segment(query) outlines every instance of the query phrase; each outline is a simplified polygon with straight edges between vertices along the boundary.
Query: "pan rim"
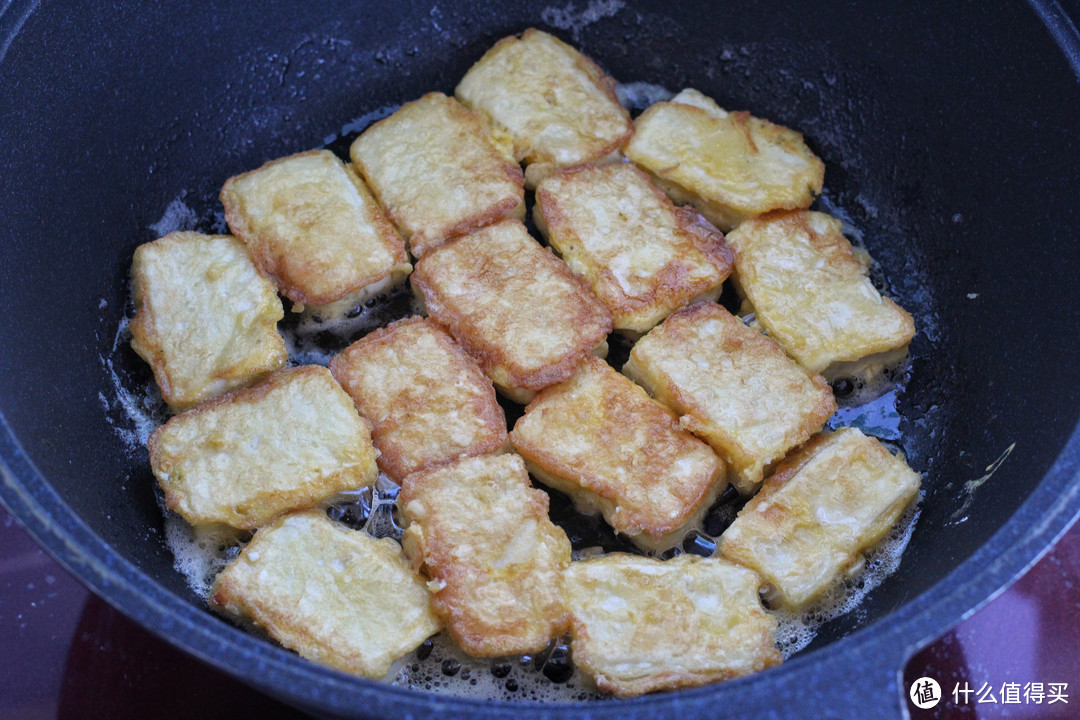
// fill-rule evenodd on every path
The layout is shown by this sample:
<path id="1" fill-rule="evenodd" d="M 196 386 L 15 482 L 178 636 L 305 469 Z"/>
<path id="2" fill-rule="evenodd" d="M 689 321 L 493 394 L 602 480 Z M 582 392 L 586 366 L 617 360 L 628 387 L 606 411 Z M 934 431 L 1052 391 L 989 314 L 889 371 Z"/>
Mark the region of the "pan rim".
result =
<path id="1" fill-rule="evenodd" d="M 26 454 L 4 416 L 0 412 L 0 500 L 34 539 L 74 576 L 118 610 L 168 642 L 224 672 L 249 683 L 254 679 L 239 673 L 237 658 L 259 666 L 258 688 L 281 698 L 280 687 L 289 687 L 288 700 L 344 712 L 351 708 L 374 712 L 446 712 L 485 717 L 537 707 L 567 715 L 603 716 L 628 709 L 673 705 L 670 694 L 609 703 L 570 703 L 555 706 L 505 701 L 483 701 L 426 694 L 356 678 L 322 668 L 250 636 L 163 588 L 94 533 L 64 502 Z M 750 709 L 756 706 L 739 704 L 738 688 L 758 683 L 797 690 L 798 683 L 778 680 L 782 676 L 808 677 L 814 666 L 860 650 L 885 650 L 888 642 L 902 646 L 902 652 L 889 653 L 889 661 L 901 656 L 901 662 L 928 639 L 937 636 L 985 604 L 1041 557 L 1080 514 L 1080 428 L 1077 424 L 1041 483 L 984 545 L 935 584 L 897 610 L 835 642 L 794 659 L 779 668 L 754 676 L 678 693 L 690 702 L 722 693 L 730 697 L 729 709 Z M 1026 0 L 1046 27 L 1080 81 L 1080 37 L 1072 19 L 1056 0 Z M 0 14 L 0 62 L 22 25 L 38 5 L 38 0 L 13 1 Z"/>

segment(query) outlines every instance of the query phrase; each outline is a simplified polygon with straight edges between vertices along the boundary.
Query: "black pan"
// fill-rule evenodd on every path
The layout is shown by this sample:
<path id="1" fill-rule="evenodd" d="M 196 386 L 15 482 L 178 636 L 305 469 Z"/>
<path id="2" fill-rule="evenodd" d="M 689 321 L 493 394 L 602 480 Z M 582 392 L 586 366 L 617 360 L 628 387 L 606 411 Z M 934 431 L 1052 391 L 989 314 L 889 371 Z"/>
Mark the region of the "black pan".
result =
<path id="1" fill-rule="evenodd" d="M 954 623 L 1032 563 L 1080 510 L 1077 420 L 1080 413 L 1080 151 L 1080 39 L 1068 12 L 1054 2 L 700 3 L 591 2 L 545 8 L 527 3 L 184 3 L 131 6 L 13 0 L 0 6 L 0 305 L 7 310 L 0 332 L 0 498 L 41 543 L 85 583 L 135 620 L 202 659 L 282 699 L 330 715 L 383 717 L 519 715 L 593 717 L 900 717 L 905 702 L 898 672 L 913 649 Z M 825 202 L 843 213 L 885 270 L 880 284 L 916 315 L 911 376 L 897 402 L 906 456 L 926 476 L 923 509 L 901 566 L 855 611 L 826 626 L 811 647 L 778 669 L 716 686 L 626 701 L 555 707 L 457 701 L 397 689 L 327 671 L 235 628 L 207 611 L 172 567 L 144 451 L 129 451 L 120 437 L 128 421 L 117 405 L 107 360 L 123 366 L 126 348 L 112 348 L 127 302 L 130 255 L 175 199 L 188 208 L 187 225 L 214 230 L 217 192 L 225 178 L 271 158 L 329 143 L 349 120 L 435 89 L 448 91 L 494 40 L 534 24 L 581 47 L 619 80 L 697 87 L 721 103 L 800 129 L 827 165 Z"/>

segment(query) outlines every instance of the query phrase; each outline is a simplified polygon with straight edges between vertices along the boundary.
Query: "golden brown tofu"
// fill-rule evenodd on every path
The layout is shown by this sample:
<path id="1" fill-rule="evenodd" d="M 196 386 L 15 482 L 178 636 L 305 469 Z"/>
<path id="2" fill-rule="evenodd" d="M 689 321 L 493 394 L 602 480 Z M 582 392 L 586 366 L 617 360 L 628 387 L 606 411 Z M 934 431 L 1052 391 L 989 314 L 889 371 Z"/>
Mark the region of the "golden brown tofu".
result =
<path id="1" fill-rule="evenodd" d="M 373 440 L 380 453 L 378 464 L 388 477 L 399 483 L 407 474 L 465 455 L 479 455 L 501 451 L 508 447 L 505 415 L 497 402 L 492 384 L 475 363 L 439 325 L 426 318 L 410 317 L 373 332 L 355 342 L 331 360 L 330 370 L 353 399 L 359 412 L 373 425 Z"/>
<path id="2" fill-rule="evenodd" d="M 352 295 L 353 305 L 369 294 L 377 294 L 404 280 L 411 269 L 402 239 L 355 172 L 329 151 L 319 149 L 271 161 L 257 169 L 228 179 L 220 194 L 229 228 L 247 244 L 259 269 L 276 282 L 281 293 L 296 303 L 315 306 L 327 305 Z"/>
<path id="3" fill-rule="evenodd" d="M 724 465 L 709 446 L 679 428 L 677 415 L 650 398 L 642 389 L 598 358 L 586 358 L 571 379 L 543 390 L 526 409 L 510 436 L 513 446 L 525 459 L 530 472 L 544 483 L 569 495 L 581 512 L 601 513 L 612 527 L 648 549 L 663 550 L 679 543 L 689 528 L 699 519 L 726 485 Z"/>
<path id="4" fill-rule="evenodd" d="M 907 346 L 915 332 L 912 316 L 895 303 L 879 294 L 867 276 L 867 266 L 843 236 L 840 221 L 820 212 L 795 211 L 772 213 L 745 222 L 728 237 L 735 253 L 737 283 L 752 307 L 759 325 L 801 364 L 812 371 L 825 373 L 837 363 L 851 362 Z"/>
<path id="5" fill-rule="evenodd" d="M 373 679 L 385 677 L 394 662 L 441 628 L 431 608 L 430 595 L 423 580 L 409 565 L 399 545 L 391 538 L 378 539 L 331 521 L 324 513 L 316 510 L 290 514 L 259 530 L 233 563 L 217 576 L 209 603 L 229 616 L 252 621 L 285 647 L 314 662 Z"/>
<path id="6" fill-rule="evenodd" d="M 548 496 L 542 491 L 531 487 L 523 461 L 515 455 L 504 454 L 462 459 L 405 477 L 397 502 L 407 523 L 402 544 L 413 565 L 430 578 L 434 608 L 459 646 L 471 656 L 487 657 L 536 652 L 567 628 L 567 618 L 562 599 L 562 574 L 570 562 L 570 544 L 564 532 L 548 520 Z"/>
<path id="7" fill-rule="evenodd" d="M 775 209 L 807 208 L 823 187 L 824 165 L 806 146 L 800 133 L 741 112 L 726 112 L 711 99 L 694 89 L 685 89 L 669 101 L 654 104 L 637 118 L 634 137 L 625 149 L 626 156 L 649 171 L 676 203 L 691 203 L 717 227 L 726 232 L 747 218 Z"/>
<path id="8" fill-rule="evenodd" d="M 600 689 L 624 698 L 655 691 L 696 686 L 752 673 L 780 664 L 781 657 L 775 646 L 776 619 L 762 609 L 758 591 L 763 582 L 755 572 L 720 559 L 683 555 L 667 561 L 615 553 L 572 564 L 565 577 L 565 599 L 571 614 L 574 662 L 592 676 Z"/>
<path id="9" fill-rule="evenodd" d="M 394 114 L 374 124 L 355 140 L 350 151 L 353 162 L 406 240 L 413 255 L 417 257 L 450 239 L 506 217 L 523 220 L 525 212 L 522 171 L 515 159 L 505 154 L 494 144 L 485 122 L 454 100 L 440 93 L 429 93 L 418 100 L 405 104 Z"/>
<path id="10" fill-rule="evenodd" d="M 372 484 L 378 473 L 368 425 L 358 414 L 352 402 L 325 367 L 304 366 L 276 371 L 260 384 L 230 393 L 170 419 L 149 438 L 150 463 L 165 495 L 166 505 L 193 525 L 220 522 L 239 529 L 257 529 L 282 512 L 311 507 L 339 492 Z"/>
<path id="11" fill-rule="evenodd" d="M 797 612 L 822 596 L 855 563 L 862 552 L 883 538 L 918 493 L 921 478 L 900 458 L 889 453 L 879 442 L 854 428 L 842 428 L 832 433 L 818 435 L 782 462 L 721 537 L 720 549 L 723 557 L 758 571 L 776 590 L 782 606 Z"/>
<path id="12" fill-rule="evenodd" d="M 526 164 L 526 185 L 531 188 L 557 168 L 570 167 L 609 158 L 625 144 L 633 132 L 633 124 L 614 94 L 615 83 L 591 60 L 569 45 L 546 33 L 530 28 L 519 37 L 512 36 L 501 39 L 468 71 L 454 91 L 463 104 L 487 117 L 498 131 L 507 133 L 511 138 L 516 159 Z"/>
<path id="13" fill-rule="evenodd" d="M 611 316 L 591 292 L 551 251 L 538 245 L 520 222 L 509 220 L 492 225 L 433 250 L 418 262 L 412 287 L 421 294 L 429 316 L 445 326 L 475 359 L 501 392 L 519 402 L 528 402 L 537 390 L 568 378 L 584 356 L 592 352 L 606 354 L 606 338 L 611 329 Z"/>
<path id="14" fill-rule="evenodd" d="M 612 313 L 614 328 L 636 337 L 652 328 L 672 311 L 697 300 L 716 300 L 732 267 L 732 255 L 721 233 L 690 207 L 677 208 L 649 180 L 646 174 L 628 162 L 561 170 L 538 185 L 534 215 L 538 226 L 574 273 L 585 279 L 597 296 Z"/>
<path id="15" fill-rule="evenodd" d="M 700 303 L 673 314 L 637 342 L 623 371 L 649 391 L 654 397 L 679 413 L 682 426 L 707 441 L 728 464 L 732 484 L 744 495 L 752 493 L 760 483 L 766 468 L 821 429 L 837 407 L 830 387 L 821 376 L 806 370 L 790 359 L 774 341 L 749 328 L 716 303 Z"/>
<path id="16" fill-rule="evenodd" d="M 184 410 L 232 389 L 248 385 L 285 364 L 288 352 L 275 324 L 283 317 L 282 304 L 272 283 L 259 274 L 244 243 L 230 236 L 205 235 L 193 232 L 175 232 L 136 248 L 132 266 L 132 283 L 136 314 L 130 324 L 132 348 L 150 364 L 163 397 L 174 411 Z"/>

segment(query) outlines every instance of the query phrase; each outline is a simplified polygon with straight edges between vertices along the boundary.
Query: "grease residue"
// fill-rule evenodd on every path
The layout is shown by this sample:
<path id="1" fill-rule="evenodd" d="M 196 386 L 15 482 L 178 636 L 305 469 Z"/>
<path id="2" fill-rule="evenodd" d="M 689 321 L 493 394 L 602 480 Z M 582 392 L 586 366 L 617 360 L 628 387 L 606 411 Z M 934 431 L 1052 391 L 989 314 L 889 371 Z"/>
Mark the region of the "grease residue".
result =
<path id="1" fill-rule="evenodd" d="M 626 6 L 624 0 L 590 0 L 584 9 L 578 11 L 575 2 L 570 2 L 561 7 L 547 6 L 541 12 L 540 16 L 542 21 L 555 28 L 569 31 L 576 42 L 580 43 L 581 34 L 584 29 L 602 19 L 614 16 Z"/>
<path id="2" fill-rule="evenodd" d="M 122 317 L 118 325 L 110 351 L 106 354 L 99 355 L 99 361 L 109 380 L 111 394 L 99 393 L 98 398 L 105 412 L 105 418 L 121 440 L 129 453 L 135 453 L 145 448 L 152 432 L 167 419 L 168 410 L 152 377 L 142 384 L 134 384 L 131 379 L 123 379 L 117 365 L 120 349 L 130 343 L 129 317 Z"/>
<path id="3" fill-rule="evenodd" d="M 958 525 L 968 520 L 967 512 L 973 502 L 976 491 L 992 477 L 1014 450 L 1016 443 L 1012 442 L 998 458 L 985 468 L 985 473 L 978 478 L 965 482 L 963 489 L 965 496 L 964 503 L 950 517 L 947 524 L 952 525 Z"/>

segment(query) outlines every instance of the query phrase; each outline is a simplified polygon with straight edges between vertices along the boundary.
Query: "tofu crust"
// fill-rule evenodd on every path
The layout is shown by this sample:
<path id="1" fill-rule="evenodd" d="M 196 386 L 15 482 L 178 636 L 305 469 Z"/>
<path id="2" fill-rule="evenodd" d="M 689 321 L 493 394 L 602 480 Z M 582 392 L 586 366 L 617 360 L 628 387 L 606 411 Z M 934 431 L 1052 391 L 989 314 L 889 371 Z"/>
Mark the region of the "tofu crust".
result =
<path id="1" fill-rule="evenodd" d="M 727 112 L 699 91 L 687 88 L 667 102 L 659 102 L 649 107 L 636 119 L 634 136 L 625 149 L 626 156 L 647 170 L 674 201 L 691 203 L 714 225 L 726 232 L 748 218 L 771 210 L 807 208 L 821 191 L 824 179 L 824 165 L 806 145 L 800 133 L 743 112 Z"/>
<path id="2" fill-rule="evenodd" d="M 548 520 L 548 496 L 542 491 L 531 487 L 523 461 L 515 455 L 504 454 L 462 459 L 406 477 L 397 501 L 407 524 L 402 543 L 412 565 L 430 578 L 434 608 L 459 646 L 470 656 L 489 657 L 536 652 L 567 629 L 568 620 L 562 600 L 562 575 L 570 563 L 571 546 L 564 532 Z"/>
<path id="3" fill-rule="evenodd" d="M 328 150 L 313 150 L 270 161 L 257 169 L 227 179 L 220 195 L 229 228 L 247 244 L 260 271 L 275 281 L 281 293 L 293 301 L 307 305 L 327 305 L 389 278 L 401 283 L 411 270 L 403 241 L 356 173 Z"/>
<path id="4" fill-rule="evenodd" d="M 732 268 L 733 256 L 721 233 L 691 207 L 677 207 L 649 181 L 647 174 L 628 162 L 561 170 L 538 185 L 534 213 L 537 226 L 574 273 L 585 279 L 602 303 L 612 312 L 614 328 L 637 336 L 648 331 L 672 311 L 700 299 L 716 300 Z"/>
<path id="5" fill-rule="evenodd" d="M 689 523 L 701 515 L 727 483 L 723 461 L 704 443 L 679 427 L 677 415 L 653 400 L 642 389 L 598 358 L 586 358 L 571 379 L 545 389 L 530 403 L 510 434 L 511 443 L 525 460 L 531 473 L 543 482 L 570 495 L 583 512 L 600 512 L 614 529 L 631 537 L 648 535 L 641 539 L 649 548 L 664 549 L 680 541 Z"/>
<path id="6" fill-rule="evenodd" d="M 574 660 L 578 667 L 593 676 L 600 689 L 624 698 L 656 691 L 696 686 L 753 673 L 780 664 L 782 658 L 775 646 L 776 619 L 761 608 L 758 591 L 763 582 L 756 573 L 718 558 L 703 558 L 685 554 L 667 561 L 616 553 L 572 563 L 565 580 L 566 601 L 571 613 Z"/>
<path id="7" fill-rule="evenodd" d="M 377 539 L 329 520 L 324 513 L 314 510 L 287 515 L 258 531 L 236 560 L 217 575 L 210 599 L 211 606 L 229 616 L 251 620 L 281 644 L 309 660 L 353 674 L 379 680 L 387 674 L 394 660 L 411 651 L 441 627 L 431 608 L 430 595 L 422 578 L 410 567 L 399 545 L 390 538 Z"/>
<path id="8" fill-rule="evenodd" d="M 189 524 L 222 523 L 241 529 L 257 529 L 282 512 L 308 508 L 339 492 L 372 484 L 378 475 L 368 424 L 359 416 L 351 400 L 325 367 L 309 365 L 279 370 L 258 385 L 229 393 L 170 419 L 152 434 L 148 443 L 152 470 L 164 492 L 167 508 L 179 513 Z"/>
<path id="9" fill-rule="evenodd" d="M 393 114 L 369 127 L 353 143 L 350 150 L 352 161 L 373 191 L 386 212 L 405 238 L 415 258 L 453 237 L 465 234 L 505 217 L 525 219 L 524 176 L 518 163 L 495 145 L 484 121 L 452 98 L 435 91 L 403 106 Z"/>
<path id="10" fill-rule="evenodd" d="M 500 131 L 507 133 L 512 140 L 515 159 L 526 164 L 526 186 L 531 188 L 557 168 L 576 166 L 606 158 L 622 148 L 633 133 L 633 124 L 614 93 L 615 81 L 604 73 L 597 64 L 571 46 L 544 32 L 529 27 L 521 35 L 502 38 L 472 66 L 457 86 L 455 94 L 464 105 L 482 114 Z"/>
<path id="11" fill-rule="evenodd" d="M 893 301 L 882 297 L 867 277 L 867 266 L 856 254 L 842 233 L 841 221 L 821 212 L 792 211 L 772 213 L 744 222 L 728 237 L 735 254 L 736 278 L 741 291 L 750 302 L 762 328 L 805 368 L 824 373 L 835 363 L 849 362 L 907 346 L 916 332 L 911 315 Z"/>
<path id="12" fill-rule="evenodd" d="M 480 455 L 508 450 L 505 414 L 497 402 L 493 385 L 471 358 L 435 321 L 415 316 L 392 323 L 361 338 L 330 360 L 330 371 L 355 402 L 357 410 L 373 425 L 372 436 L 379 451 L 378 466 L 392 480 L 399 483 L 410 473 L 466 455 Z"/>
<path id="13" fill-rule="evenodd" d="M 131 347 L 151 366 L 163 398 L 173 411 L 182 411 L 235 388 L 246 386 L 284 365 L 288 352 L 275 324 L 283 317 L 283 308 L 273 284 L 258 273 L 245 245 L 235 237 L 176 231 L 135 249 L 132 267 L 132 286 L 136 313 L 129 326 L 132 334 Z"/>
<path id="14" fill-rule="evenodd" d="M 412 279 L 414 289 L 422 295 L 428 315 L 447 328 L 477 362 L 499 390 L 520 402 L 529 400 L 536 391 L 569 377 L 584 357 L 600 348 L 606 354 L 606 338 L 611 329 L 611 315 L 588 289 L 548 248 L 542 248 L 519 221 L 505 220 L 455 240 L 426 254 L 418 263 Z"/>
<path id="15" fill-rule="evenodd" d="M 774 341 L 753 330 L 716 303 L 700 303 L 674 313 L 635 344 L 623 371 L 660 401 L 681 415 L 680 425 L 709 443 L 728 464 L 732 484 L 744 495 L 752 493 L 760 483 L 766 468 L 821 429 L 837 407 L 830 387 L 822 377 L 799 366 Z"/>
<path id="16" fill-rule="evenodd" d="M 836 582 L 864 550 L 881 541 L 919 492 L 920 478 L 901 457 L 892 455 L 875 439 L 854 428 L 847 427 L 815 437 L 780 464 L 721 537 L 720 550 L 724 558 L 756 570 L 775 587 L 785 608 L 797 611 L 812 603 Z"/>

